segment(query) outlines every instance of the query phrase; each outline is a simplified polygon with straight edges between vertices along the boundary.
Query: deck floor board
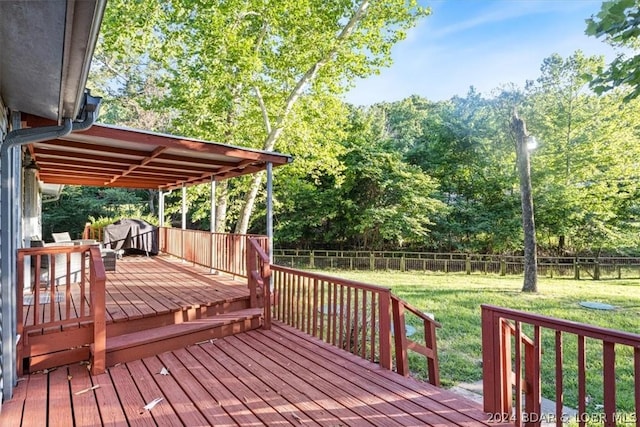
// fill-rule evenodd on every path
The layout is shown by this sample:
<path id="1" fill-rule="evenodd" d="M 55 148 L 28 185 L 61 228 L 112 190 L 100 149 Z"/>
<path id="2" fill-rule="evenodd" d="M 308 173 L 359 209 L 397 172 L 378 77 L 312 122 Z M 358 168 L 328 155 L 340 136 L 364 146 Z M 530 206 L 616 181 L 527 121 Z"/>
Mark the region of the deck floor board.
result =
<path id="1" fill-rule="evenodd" d="M 266 345 L 260 339 L 246 334 L 236 337 L 245 343 L 255 351 L 262 354 L 260 362 L 264 359 L 269 359 L 291 373 L 304 384 L 303 389 L 314 389 L 319 393 L 331 398 L 337 403 L 354 412 L 357 416 L 370 421 L 373 425 L 384 426 L 400 426 L 400 422 L 393 419 L 381 408 L 376 405 L 380 400 L 375 396 L 363 393 L 357 394 L 349 390 L 349 383 L 342 378 L 323 375 L 322 368 L 316 366 L 312 369 L 296 362 L 297 358 L 291 358 L 282 354 L 279 350 L 279 344 L 272 341 L 270 345 Z M 367 401 L 375 401 L 375 405 L 370 405 Z"/>
<path id="2" fill-rule="evenodd" d="M 317 352 L 307 351 L 303 349 L 298 349 L 299 341 L 282 340 L 278 345 L 277 351 L 283 355 L 300 355 L 291 359 L 298 361 L 309 371 L 315 372 L 325 380 L 337 385 L 343 390 L 354 396 L 363 396 L 363 403 L 376 409 L 404 425 L 421 422 L 425 425 L 440 426 L 450 425 L 450 420 L 435 416 L 433 412 L 428 412 L 418 404 L 394 394 L 390 390 L 370 381 L 364 382 L 350 381 L 354 378 L 361 376 L 357 366 L 351 369 L 336 364 L 330 363 Z M 251 334 L 257 339 L 264 342 L 260 334 Z M 362 386 L 366 384 L 367 389 L 363 390 Z"/>
<path id="3" fill-rule="evenodd" d="M 75 364 L 67 366 L 70 379 L 66 378 L 60 380 L 66 380 L 70 395 L 74 418 L 74 424 L 80 426 L 88 426 L 92 423 L 100 420 L 100 413 L 95 393 L 91 389 L 94 385 L 85 365 Z M 49 384 L 49 400 L 51 400 L 52 394 L 51 388 L 52 380 L 50 372 Z M 37 373 L 32 375 L 40 375 L 42 375 Z M 61 369 L 67 368 L 57 368 L 56 370 Z M 44 423 L 39 424 L 44 426 Z"/>
<path id="4" fill-rule="evenodd" d="M 285 396 L 275 391 L 275 386 L 280 382 L 276 377 L 265 371 L 261 371 L 264 375 L 259 378 L 251 369 L 253 360 L 236 351 L 226 340 L 217 340 L 214 345 L 206 349 L 199 347 L 203 352 L 211 352 L 211 357 L 216 357 L 232 375 L 250 389 L 260 391 L 262 399 L 272 408 L 286 419 L 288 423 L 295 422 L 305 425 L 337 425 L 340 421 L 336 418 L 321 417 L 316 416 L 315 420 L 304 414 L 322 411 L 320 407 L 312 402 L 301 402 L 295 399 L 287 400 Z M 192 347 L 188 350 L 193 352 Z"/>
<path id="5" fill-rule="evenodd" d="M 415 402 L 427 407 L 429 412 L 440 413 L 447 413 L 452 423 L 459 423 L 471 419 L 484 425 L 488 424 L 486 415 L 478 405 L 468 405 L 466 400 L 454 393 L 442 388 L 424 388 L 423 383 L 412 378 L 405 378 L 381 368 L 377 365 L 373 365 L 357 356 L 350 354 L 332 346 L 318 346 L 320 341 L 306 334 L 299 334 L 295 329 L 285 325 L 281 325 L 273 331 L 282 336 L 283 342 L 289 342 L 296 346 L 304 347 L 315 353 L 324 355 L 325 359 L 337 365 L 348 366 L 351 371 L 359 372 L 360 377 L 379 385 L 398 394 L 401 398 Z M 495 426 L 496 422 L 489 425 Z"/>
<path id="6" fill-rule="evenodd" d="M 50 415 L 49 418 L 51 425 L 61 426 L 72 425 L 70 421 L 73 419 L 72 411 L 71 396 L 69 391 L 68 368 L 64 367 L 52 371 L 50 375 L 52 384 L 49 388 L 50 395 L 49 404 Z"/>
<path id="7" fill-rule="evenodd" d="M 272 330 L 256 330 L 198 344 L 108 368 L 106 374 L 90 377 L 86 365 L 74 364 L 26 376 L 18 383 L 13 399 L 3 403 L 0 425 L 23 426 L 31 425 L 152 426 L 176 425 L 255 426 L 263 425 L 444 426 L 488 426 L 487 417 L 480 406 L 448 391 L 411 378 L 405 378 L 275 320 Z M 107 272 L 106 294 L 107 324 L 113 327 L 113 337 L 149 328 L 156 315 L 167 326 L 229 307 L 239 311 L 248 297 L 247 283 L 160 255 L 160 257 L 129 257 L 117 261 L 117 272 Z M 65 318 L 67 305 L 73 319 L 80 316 L 80 304 L 89 304 L 89 293 L 82 302 L 79 287 L 75 286 L 68 292 L 62 288 L 63 298 L 54 303 L 54 318 Z M 39 319 L 48 319 L 51 313 L 51 303 L 39 306 Z M 34 305 L 24 306 L 23 317 L 28 324 L 33 322 Z M 164 399 L 151 410 L 145 410 L 144 406 L 157 397 Z M 159 374 L 163 368 L 168 368 L 169 375 Z"/>
<path id="8" fill-rule="evenodd" d="M 165 400 L 158 405 L 170 405 L 175 411 L 180 418 L 183 424 L 187 426 L 214 425 L 205 416 L 202 411 L 195 402 L 196 399 L 190 397 L 183 389 L 187 380 L 187 376 L 177 375 L 177 373 L 169 373 L 169 375 L 160 375 L 162 368 L 166 368 L 160 360 L 156 357 L 151 357 L 142 360 L 149 371 L 154 373 L 154 378 L 160 389 Z M 204 406 L 211 405 L 210 399 L 205 399 L 203 394 L 200 398 Z M 221 423 L 218 425 L 230 425 L 230 423 Z M 212 418 L 217 421 L 221 421 L 220 417 L 219 419 Z"/>
<path id="9" fill-rule="evenodd" d="M 338 425 L 485 426 L 487 418 L 478 405 L 454 394 L 414 379 L 402 377 L 276 321 L 271 331 L 257 330 L 199 344 L 110 368 L 102 375 L 90 377 L 85 366 L 75 364 L 65 368 L 30 375 L 18 384 L 14 398 L 4 404 L 0 419 L 0 426 L 53 425 L 54 420 L 64 423 L 64 415 L 54 419 L 52 408 L 58 409 L 67 402 L 72 407 L 59 413 L 67 415 L 72 411 L 77 425 L 213 425 L 218 426 L 249 425 Z M 149 411 L 142 409 L 154 397 L 163 397 L 162 401 Z M 72 393 L 93 386 L 100 386 L 77 396 Z M 168 375 L 159 374 L 163 367 L 168 368 Z M 66 391 L 69 397 L 58 396 Z"/>
<path id="10" fill-rule="evenodd" d="M 194 307 L 204 307 L 217 303 L 234 301 L 249 297 L 246 283 L 225 276 L 211 274 L 208 269 L 184 265 L 169 258 L 161 256 L 153 257 L 138 256 L 140 257 L 126 257 L 118 262 L 118 272 L 107 272 L 106 294 L 105 296 L 107 323 L 121 322 L 177 312 Z M 79 318 L 81 300 L 79 286 L 72 285 L 69 304 L 71 318 Z M 66 317 L 66 289 L 62 287 L 57 291 L 63 296 L 55 303 L 54 314 L 56 321 Z M 23 306 L 23 319 L 25 327 L 34 324 L 35 304 Z M 40 324 L 50 319 L 51 303 L 39 304 L 38 317 Z M 87 290 L 84 301 L 86 313 L 88 313 L 89 295 Z M 51 294 L 50 289 L 41 289 L 40 294 Z M 67 325 L 65 329 L 73 326 Z"/>

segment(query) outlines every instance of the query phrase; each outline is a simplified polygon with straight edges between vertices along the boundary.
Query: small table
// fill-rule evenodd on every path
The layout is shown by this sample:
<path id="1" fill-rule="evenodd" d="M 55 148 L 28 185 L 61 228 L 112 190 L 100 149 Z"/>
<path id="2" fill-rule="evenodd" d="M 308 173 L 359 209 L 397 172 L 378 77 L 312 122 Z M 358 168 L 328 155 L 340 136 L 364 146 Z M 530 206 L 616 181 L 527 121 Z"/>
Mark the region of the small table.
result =
<path id="1" fill-rule="evenodd" d="M 124 251 L 122 250 L 116 250 L 107 248 L 103 248 L 101 251 L 101 257 L 102 255 L 105 271 L 116 271 L 116 259 L 121 258 Z"/>

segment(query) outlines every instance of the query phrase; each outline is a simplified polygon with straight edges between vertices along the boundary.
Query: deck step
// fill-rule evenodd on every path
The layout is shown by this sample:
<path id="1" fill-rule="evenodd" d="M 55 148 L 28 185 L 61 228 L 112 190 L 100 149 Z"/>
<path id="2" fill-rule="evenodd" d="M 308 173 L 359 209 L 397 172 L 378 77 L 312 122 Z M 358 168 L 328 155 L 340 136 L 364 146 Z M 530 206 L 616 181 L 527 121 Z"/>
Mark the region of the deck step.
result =
<path id="1" fill-rule="evenodd" d="M 168 351 L 174 350 L 206 340 L 220 338 L 260 327 L 262 323 L 262 308 L 241 310 L 209 317 L 191 320 L 186 322 L 149 329 L 107 338 L 106 347 L 106 367 L 114 366 L 114 365 L 144 358 Z"/>

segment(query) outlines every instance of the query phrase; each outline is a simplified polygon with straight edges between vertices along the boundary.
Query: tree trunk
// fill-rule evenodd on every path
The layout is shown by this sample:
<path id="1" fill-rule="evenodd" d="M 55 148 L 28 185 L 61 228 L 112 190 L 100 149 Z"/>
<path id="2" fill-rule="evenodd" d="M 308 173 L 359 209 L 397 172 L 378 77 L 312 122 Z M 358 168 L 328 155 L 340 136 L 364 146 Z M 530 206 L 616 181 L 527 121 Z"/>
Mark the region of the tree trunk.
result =
<path id="1" fill-rule="evenodd" d="M 246 234 L 249 226 L 249 222 L 258 192 L 262 186 L 263 178 L 265 174 L 263 170 L 253 175 L 250 189 L 245 197 L 245 202 L 241 210 L 238 221 L 236 225 L 235 233 L 242 234 Z"/>
<path id="2" fill-rule="evenodd" d="M 152 214 L 156 213 L 155 210 L 155 200 L 158 194 L 158 190 L 148 190 L 148 198 L 149 212 Z"/>
<path id="3" fill-rule="evenodd" d="M 346 42 L 352 34 L 358 23 L 366 16 L 371 0 L 362 0 L 358 5 L 353 14 L 336 37 L 335 47 L 322 55 L 305 73 L 298 81 L 288 96 L 282 111 L 273 127 L 269 122 L 265 104 L 259 92 L 256 93 L 265 121 L 267 136 L 263 145 L 263 151 L 273 151 L 276 143 L 283 131 L 286 121 L 298 99 L 303 95 L 304 91 L 317 77 L 320 70 L 335 59 L 339 46 Z M 256 195 L 262 184 L 263 174 L 255 174 L 252 179 L 250 190 L 247 194 L 236 229 L 237 233 L 243 234 L 247 232 L 250 217 L 253 211 Z"/>
<path id="4" fill-rule="evenodd" d="M 226 180 L 217 182 L 217 188 L 216 217 L 216 228 L 215 232 L 221 233 L 225 232 L 227 208 L 228 188 L 228 184 Z"/>
<path id="5" fill-rule="evenodd" d="M 519 174 L 522 210 L 522 218 L 524 234 L 524 280 L 522 292 L 537 292 L 537 251 L 531 181 L 529 152 L 527 146 L 527 140 L 528 136 L 525 122 L 514 112 L 512 120 L 512 128 L 516 136 L 516 142 L 517 162 Z"/>

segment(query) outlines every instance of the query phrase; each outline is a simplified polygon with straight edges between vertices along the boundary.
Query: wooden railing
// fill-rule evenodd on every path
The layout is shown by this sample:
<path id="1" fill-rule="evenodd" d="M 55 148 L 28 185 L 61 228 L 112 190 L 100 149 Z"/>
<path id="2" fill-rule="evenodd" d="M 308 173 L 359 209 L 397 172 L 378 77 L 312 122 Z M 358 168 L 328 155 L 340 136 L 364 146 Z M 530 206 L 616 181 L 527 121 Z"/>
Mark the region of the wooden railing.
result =
<path id="1" fill-rule="evenodd" d="M 250 304 L 252 308 L 260 307 L 264 307 L 263 324 L 263 329 L 271 329 L 271 267 L 264 239 L 256 238 L 249 238 L 248 241 L 246 264 L 247 262 L 246 270 L 248 273 L 248 285 L 250 293 Z"/>
<path id="2" fill-rule="evenodd" d="M 22 374 L 23 366 L 22 357 L 33 357 L 32 362 L 58 351 L 69 350 L 81 355 L 89 352 L 89 345 L 93 346 L 93 362 L 91 368 L 93 374 L 104 372 L 105 364 L 106 330 L 105 307 L 105 286 L 106 278 L 99 246 L 81 245 L 83 246 L 55 246 L 21 249 L 17 250 L 17 332 L 21 336 L 18 348 L 18 361 L 19 373 Z M 25 297 L 29 297 L 27 317 L 24 316 Z M 53 332 L 64 332 L 63 338 Z"/>
<path id="3" fill-rule="evenodd" d="M 393 360 L 395 356 L 395 370 L 405 376 L 409 374 L 407 351 L 412 350 L 427 357 L 427 374 L 429 383 L 439 385 L 439 376 L 435 329 L 439 324 L 412 306 L 392 295 L 390 289 L 358 282 L 275 265 L 271 265 L 271 276 L 274 298 L 272 313 L 274 318 L 333 345 L 376 363 L 387 369 L 393 369 Z M 425 344 L 421 345 L 408 339 L 406 335 L 405 312 L 413 313 L 423 322 L 425 333 Z"/>
<path id="4" fill-rule="evenodd" d="M 482 305 L 483 381 L 484 408 L 495 420 L 514 421 L 516 425 L 540 425 L 541 421 L 552 419 L 560 426 L 564 422 L 574 422 L 581 426 L 593 423 L 612 427 L 618 423 L 640 425 L 640 418 L 636 415 L 640 409 L 640 335 L 602 328 L 489 305 Z M 617 409 L 616 390 L 616 347 L 626 347 L 631 354 L 630 364 L 634 410 L 624 412 Z M 542 378 L 542 353 L 549 354 L 555 366 L 548 382 L 555 385 L 554 399 L 556 403 L 555 415 L 541 414 Z M 603 401 L 596 411 L 588 412 L 587 369 L 602 369 Z M 570 386 L 575 383 L 578 415 L 574 418 L 563 413 L 564 397 Z M 597 342 L 600 360 L 587 360 L 587 340 Z M 577 379 L 564 380 L 565 367 L 571 364 L 577 365 Z M 543 351 L 543 331 L 551 331 L 555 345 L 550 345 L 549 351 Z M 569 350 L 575 350 L 578 358 L 574 361 L 566 361 Z M 569 349 L 566 345 L 568 335 L 575 339 L 575 349 Z M 533 337 L 525 336 L 525 327 Z M 523 392 L 513 393 L 514 388 Z"/>
<path id="5" fill-rule="evenodd" d="M 249 238 L 258 239 L 265 248 L 267 240 L 266 236 L 238 234 L 213 233 L 199 230 L 184 230 L 176 228 L 160 227 L 159 232 L 159 246 L 161 251 L 199 265 L 240 277 L 247 277 L 246 264 L 246 256 Z"/>
<path id="6" fill-rule="evenodd" d="M 436 329 L 440 324 L 414 306 L 392 294 L 391 296 L 392 304 L 393 322 L 392 327 L 394 331 L 396 362 L 396 371 L 405 377 L 409 375 L 408 350 L 416 352 L 425 357 L 426 361 L 426 372 L 429 383 L 440 387 L 439 364 L 437 354 L 436 333 Z M 421 344 L 408 338 L 405 317 L 406 311 L 414 316 L 422 323 L 425 343 Z"/>

